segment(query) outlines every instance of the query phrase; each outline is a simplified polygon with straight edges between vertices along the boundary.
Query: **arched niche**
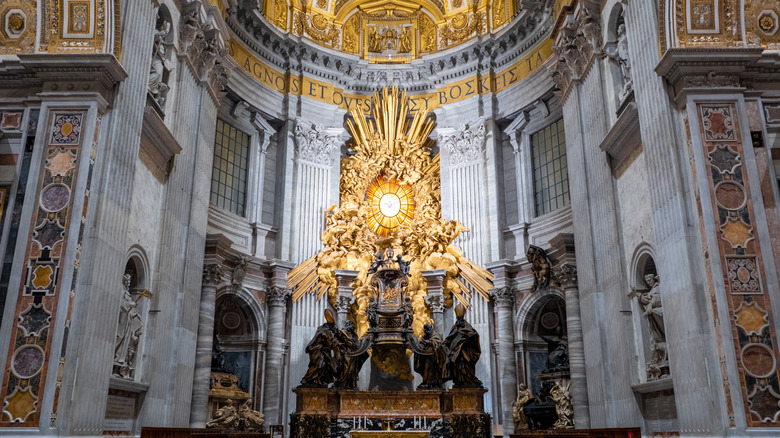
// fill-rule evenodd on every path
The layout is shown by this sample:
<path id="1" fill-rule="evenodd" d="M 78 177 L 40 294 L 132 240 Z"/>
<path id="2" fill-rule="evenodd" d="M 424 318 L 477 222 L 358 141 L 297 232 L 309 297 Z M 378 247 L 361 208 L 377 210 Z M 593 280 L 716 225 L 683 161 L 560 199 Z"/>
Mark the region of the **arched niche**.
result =
<path id="1" fill-rule="evenodd" d="M 516 357 L 518 365 L 518 383 L 525 383 L 535 394 L 540 388 L 539 374 L 547 367 L 548 345 L 544 338 L 567 338 L 565 302 L 563 292 L 550 286 L 532 293 L 521 303 L 515 315 L 515 321 Z"/>
<path id="2" fill-rule="evenodd" d="M 218 290 L 215 308 L 214 330 L 215 348 L 221 349 L 224 362 L 224 371 L 238 377 L 237 387 L 254 398 L 255 406 L 259 403 L 263 380 L 266 327 L 264 312 L 254 295 L 249 291 L 243 288 L 233 293 L 231 285 Z"/>
<path id="3" fill-rule="evenodd" d="M 650 289 L 645 279 L 647 275 L 658 276 L 654 256 L 654 250 L 651 244 L 643 242 L 636 248 L 632 257 L 629 273 L 629 279 L 632 315 L 637 361 L 635 369 L 635 381 L 642 383 L 648 380 L 647 364 L 651 360 L 652 352 L 652 340 L 648 320 L 644 315 L 644 308 L 637 298 Z"/>
<path id="4" fill-rule="evenodd" d="M 147 331 L 151 294 L 148 289 L 151 282 L 149 275 L 150 270 L 147 255 L 143 248 L 135 245 L 128 250 L 124 270 L 119 280 L 122 290 L 122 294 L 119 305 L 115 339 L 114 343 L 112 375 L 125 380 L 138 381 L 143 381 L 144 348 Z"/>

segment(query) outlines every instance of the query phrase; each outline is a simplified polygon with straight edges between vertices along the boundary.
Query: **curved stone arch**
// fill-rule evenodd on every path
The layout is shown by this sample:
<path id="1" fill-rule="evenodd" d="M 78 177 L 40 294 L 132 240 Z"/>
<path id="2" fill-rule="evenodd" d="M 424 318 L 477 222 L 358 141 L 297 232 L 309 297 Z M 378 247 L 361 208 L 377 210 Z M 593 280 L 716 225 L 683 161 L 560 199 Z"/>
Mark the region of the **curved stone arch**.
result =
<path id="1" fill-rule="evenodd" d="M 178 35 L 178 23 L 174 21 L 171 13 L 169 7 L 165 3 L 161 3 L 157 11 L 157 17 L 162 19 L 166 21 L 171 25 L 170 30 L 168 34 L 164 39 L 166 44 L 172 44 Z M 155 29 L 159 25 L 159 21 L 155 23 Z"/>
<path id="2" fill-rule="evenodd" d="M 358 6 L 366 1 L 363 0 L 350 0 L 344 4 L 335 12 L 334 17 L 336 22 L 343 23 L 345 22 L 347 18 L 358 11 Z M 423 12 L 428 12 L 429 16 L 434 17 L 434 23 L 445 21 L 445 15 L 448 11 L 441 11 L 436 3 L 429 0 L 420 0 L 419 3 L 422 7 Z"/>
<path id="3" fill-rule="evenodd" d="M 229 295 L 240 300 L 247 306 L 248 314 L 252 316 L 250 322 L 252 330 L 256 333 L 258 342 L 265 342 L 267 334 L 267 322 L 264 308 L 257 300 L 250 290 L 242 287 L 235 293 L 232 292 L 232 285 L 228 283 L 223 283 L 217 290 L 215 304 Z M 215 309 L 215 317 L 216 315 L 216 307 Z"/>
<path id="4" fill-rule="evenodd" d="M 644 282 L 644 276 L 648 261 L 652 261 L 654 267 L 655 265 L 655 251 L 653 245 L 647 242 L 641 242 L 636 248 L 632 256 L 630 267 L 628 280 L 631 288 L 640 289 L 644 289 L 647 287 Z"/>
<path id="5" fill-rule="evenodd" d="M 516 343 L 526 341 L 528 336 L 532 331 L 532 325 L 536 322 L 535 318 L 536 314 L 550 299 L 558 298 L 565 302 L 564 292 L 551 286 L 532 293 L 523 300 L 515 313 L 514 318 L 515 323 L 514 327 Z"/>
<path id="6" fill-rule="evenodd" d="M 614 3 L 605 5 L 605 9 L 609 7 L 609 12 L 607 13 L 605 18 L 606 22 L 602 29 L 604 41 L 611 41 L 615 39 L 617 35 L 618 22 L 621 14 L 624 10 L 624 5 L 619 1 L 615 1 Z"/>
<path id="7" fill-rule="evenodd" d="M 135 284 L 131 285 L 134 289 L 148 289 L 151 284 L 150 272 L 151 272 L 147 253 L 141 245 L 133 245 L 128 250 L 125 257 L 124 269 L 127 271 L 128 264 L 133 263 L 136 274 Z"/>

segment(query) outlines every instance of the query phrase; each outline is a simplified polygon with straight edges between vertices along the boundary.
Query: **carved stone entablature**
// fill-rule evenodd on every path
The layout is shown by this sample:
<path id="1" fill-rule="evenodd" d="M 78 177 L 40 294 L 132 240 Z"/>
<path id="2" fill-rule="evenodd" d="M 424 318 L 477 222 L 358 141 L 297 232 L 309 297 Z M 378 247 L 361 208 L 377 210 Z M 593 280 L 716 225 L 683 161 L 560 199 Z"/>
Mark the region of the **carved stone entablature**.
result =
<path id="1" fill-rule="evenodd" d="M 511 308 L 514 306 L 515 298 L 515 293 L 513 289 L 507 287 L 495 289 L 491 292 L 491 296 L 496 306 L 500 308 Z"/>
<path id="2" fill-rule="evenodd" d="M 211 25 L 202 23 L 199 17 L 199 9 L 189 6 L 181 16 L 179 27 L 179 55 L 185 58 L 187 64 L 196 78 L 207 87 L 213 99 L 217 101 L 224 96 L 224 91 L 230 72 L 227 59 L 230 55 L 218 37 L 218 32 Z"/>
<path id="3" fill-rule="evenodd" d="M 425 297 L 425 301 L 428 306 L 432 312 L 436 313 L 437 312 L 443 312 L 445 304 L 445 299 L 443 295 L 438 294 L 434 295 L 429 295 Z"/>
<path id="4" fill-rule="evenodd" d="M 206 286 L 216 287 L 223 281 L 224 277 L 224 271 L 221 265 L 217 264 L 212 264 L 210 265 L 205 265 L 203 269 L 203 285 Z"/>
<path id="5" fill-rule="evenodd" d="M 288 299 L 291 294 L 290 290 L 287 288 L 275 287 L 271 287 L 266 294 L 266 298 L 268 303 L 270 307 L 277 307 L 286 306 Z"/>
<path id="6" fill-rule="evenodd" d="M 564 289 L 576 288 L 578 284 L 577 267 L 572 264 L 566 263 L 555 267 L 553 270 L 553 279 L 556 285 Z"/>
<path id="7" fill-rule="evenodd" d="M 318 164 L 323 165 L 329 165 L 331 161 L 331 152 L 337 149 L 342 144 L 341 135 L 344 129 L 338 128 L 327 128 L 323 125 L 307 123 L 300 119 L 296 121 L 295 135 L 297 147 L 296 148 L 296 159 Z"/>
<path id="8" fill-rule="evenodd" d="M 109 54 L 18 54 L 18 60 L 3 61 L 0 71 L 0 89 L 37 89 L 47 93 L 66 93 L 71 96 L 91 96 L 98 95 L 98 101 L 101 106 L 101 111 L 111 106 L 119 83 L 127 77 L 127 73 L 113 55 Z"/>
<path id="9" fill-rule="evenodd" d="M 449 160 L 450 165 L 454 167 L 469 164 L 482 159 L 484 155 L 485 139 L 485 124 L 480 122 L 475 128 L 467 124 L 461 124 L 456 128 L 442 128 L 438 130 L 440 144 L 449 152 L 450 156 Z"/>
<path id="10" fill-rule="evenodd" d="M 674 48 L 668 50 L 656 68 L 656 73 L 667 81 L 671 85 L 670 96 L 678 106 L 685 105 L 687 95 L 692 93 L 699 94 L 710 94 L 716 92 L 732 93 L 750 89 L 772 88 L 780 72 L 780 65 L 775 54 L 764 53 L 762 48 Z"/>
<path id="11" fill-rule="evenodd" d="M 574 14 L 569 16 L 558 34 L 553 52 L 551 65 L 549 69 L 555 84 L 561 91 L 563 96 L 568 95 L 572 82 L 580 79 L 586 75 L 595 56 L 602 49 L 601 26 L 598 11 L 592 11 L 584 5 Z"/>

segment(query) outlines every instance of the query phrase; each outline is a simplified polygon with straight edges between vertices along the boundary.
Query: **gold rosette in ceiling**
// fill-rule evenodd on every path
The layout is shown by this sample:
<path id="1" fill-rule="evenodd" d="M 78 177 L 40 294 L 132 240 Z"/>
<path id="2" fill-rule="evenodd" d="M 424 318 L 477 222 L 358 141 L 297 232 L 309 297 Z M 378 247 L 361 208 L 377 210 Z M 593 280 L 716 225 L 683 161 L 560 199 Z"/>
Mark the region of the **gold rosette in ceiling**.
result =
<path id="1" fill-rule="evenodd" d="M 454 299 L 468 307 L 473 291 L 488 299 L 493 277 L 491 273 L 469 260 L 453 242 L 461 232 L 468 231 L 461 223 L 441 217 L 440 173 L 439 156 L 432 156 L 430 150 L 433 142 L 428 138 L 434 126 L 432 118 L 421 112 L 411 113 L 406 95 L 394 88 L 375 93 L 370 117 L 357 106 L 352 110 L 347 124 L 353 140 L 349 145 L 353 154 L 341 160 L 340 203 L 326 210 L 326 228 L 321 237 L 325 249 L 291 271 L 288 276 L 288 285 L 293 291 L 293 300 L 297 302 L 305 293 L 314 293 L 320 298 L 326 295 L 334 303 L 338 293 L 335 269 L 357 270 L 359 274 L 352 286 L 356 300 L 350 315 L 362 337 L 368 328 L 365 310 L 375 291 L 369 285 L 367 271 L 376 254 L 390 248 L 411 262 L 409 284 L 405 293 L 411 298 L 415 313 L 413 331 L 419 336 L 425 323 L 433 323 L 424 300 L 428 293 L 422 271 L 440 269 L 445 270 L 444 291 L 447 306 L 452 306 Z"/>

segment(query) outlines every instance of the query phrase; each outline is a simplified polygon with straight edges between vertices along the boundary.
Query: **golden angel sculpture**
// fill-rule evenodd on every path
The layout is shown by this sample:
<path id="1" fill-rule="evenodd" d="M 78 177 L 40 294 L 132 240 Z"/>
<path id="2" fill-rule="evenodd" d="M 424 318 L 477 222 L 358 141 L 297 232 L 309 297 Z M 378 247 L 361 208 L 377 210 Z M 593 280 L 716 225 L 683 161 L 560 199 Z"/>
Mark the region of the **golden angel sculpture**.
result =
<path id="1" fill-rule="evenodd" d="M 393 88 L 374 93 L 371 117 L 358 107 L 352 109 L 347 123 L 352 139 L 347 145 L 352 153 L 341 161 L 340 204 L 326 210 L 326 228 L 321 237 L 325 249 L 291 271 L 288 276 L 288 285 L 293 291 L 293 301 L 299 300 L 307 291 L 320 297 L 327 295 L 334 302 L 337 295 L 336 269 L 356 270 L 360 273 L 353 284 L 356 299 L 355 320 L 358 335 L 363 336 L 368 328 L 366 309 L 375 293 L 369 282 L 368 271 L 377 254 L 392 249 L 410 262 L 409 283 L 405 291 L 414 309 L 413 331 L 418 337 L 422 335 L 424 324 L 433 323 L 424 301 L 427 291 L 422 272 L 426 270 L 442 269 L 447 271 L 444 283 L 445 304 L 451 308 L 454 299 L 467 306 L 474 290 L 488 300 L 492 285 L 492 274 L 465 257 L 461 249 L 452 243 L 460 234 L 469 230 L 458 222 L 441 217 L 440 173 L 439 156 L 432 156 L 430 135 L 435 123 L 426 113 L 410 111 L 407 95 Z"/>

